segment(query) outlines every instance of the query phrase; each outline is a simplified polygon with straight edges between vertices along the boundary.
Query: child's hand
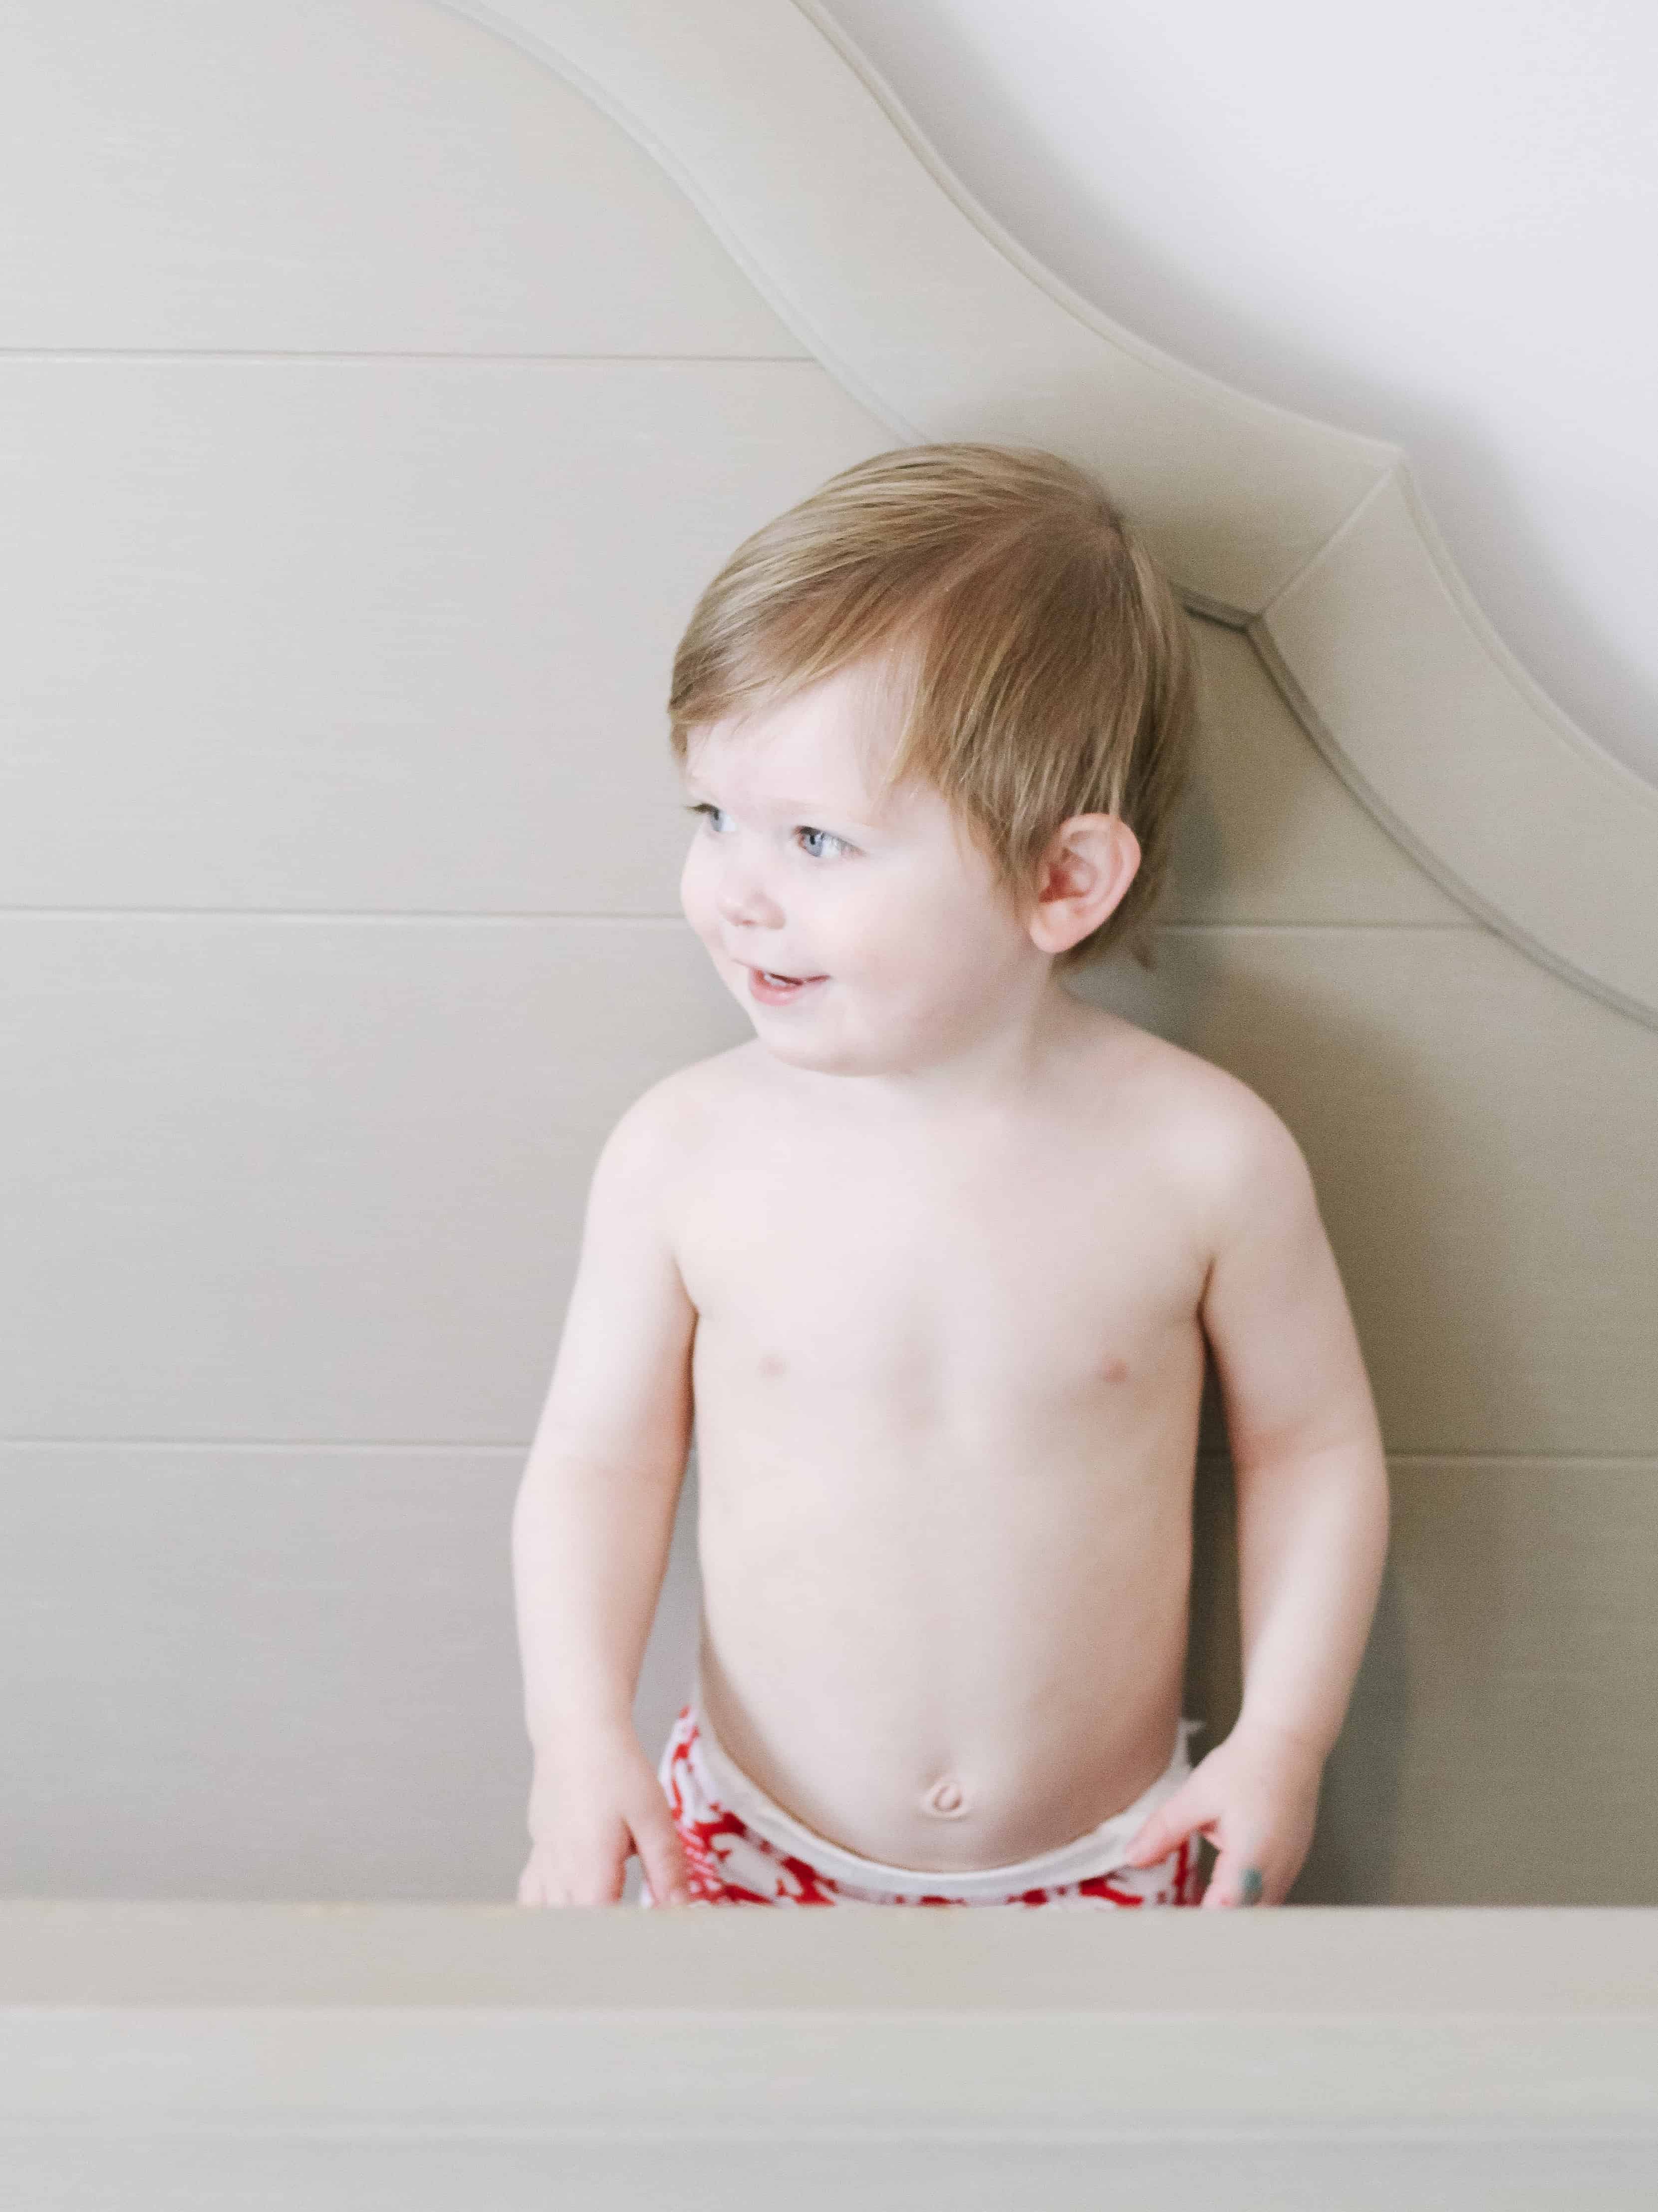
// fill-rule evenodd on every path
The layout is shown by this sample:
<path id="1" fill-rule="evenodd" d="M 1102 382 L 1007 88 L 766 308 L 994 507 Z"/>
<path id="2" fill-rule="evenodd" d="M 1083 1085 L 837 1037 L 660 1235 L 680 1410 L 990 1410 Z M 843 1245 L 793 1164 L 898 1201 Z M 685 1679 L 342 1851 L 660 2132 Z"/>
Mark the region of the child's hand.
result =
<path id="1" fill-rule="evenodd" d="M 626 1737 L 537 1757 L 528 1820 L 534 1844 L 518 1885 L 519 1905 L 592 1905 L 616 1904 L 622 1896 L 627 1861 L 636 1850 L 656 1904 L 689 1903 L 688 1865 L 661 1785 L 635 1738 Z"/>
<path id="2" fill-rule="evenodd" d="M 1240 1720 L 1229 1736 L 1200 1762 L 1181 1787 L 1145 1823 L 1126 1854 L 1126 1863 L 1135 1867 L 1153 1864 L 1194 1832 L 1208 1836 L 1219 1853 L 1201 1904 L 1207 1908 L 1282 1903 L 1301 1868 L 1311 1842 L 1324 1758 L 1306 1741 L 1269 1726 Z"/>

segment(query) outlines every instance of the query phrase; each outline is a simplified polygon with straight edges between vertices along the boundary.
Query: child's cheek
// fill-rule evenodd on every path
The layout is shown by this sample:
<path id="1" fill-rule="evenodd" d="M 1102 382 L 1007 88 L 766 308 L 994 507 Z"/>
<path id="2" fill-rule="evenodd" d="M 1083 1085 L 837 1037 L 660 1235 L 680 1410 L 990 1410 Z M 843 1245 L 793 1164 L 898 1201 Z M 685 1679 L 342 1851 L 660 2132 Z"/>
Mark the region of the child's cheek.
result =
<path id="1" fill-rule="evenodd" d="M 679 890 L 682 909 L 695 933 L 712 948 L 713 940 L 710 933 L 715 920 L 712 896 L 696 852 L 694 848 L 682 869 Z"/>

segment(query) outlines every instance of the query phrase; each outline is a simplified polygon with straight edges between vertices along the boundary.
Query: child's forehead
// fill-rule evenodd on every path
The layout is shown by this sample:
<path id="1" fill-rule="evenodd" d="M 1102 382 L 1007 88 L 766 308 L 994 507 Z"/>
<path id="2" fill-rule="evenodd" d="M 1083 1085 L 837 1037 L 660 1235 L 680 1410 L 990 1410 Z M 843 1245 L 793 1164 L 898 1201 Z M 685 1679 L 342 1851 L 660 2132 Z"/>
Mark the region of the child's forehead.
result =
<path id="1" fill-rule="evenodd" d="M 859 810 L 868 821 L 891 810 L 892 798 L 882 796 L 882 779 L 897 738 L 896 709 L 890 693 L 860 670 L 845 671 L 790 697 L 689 733 L 684 765 L 688 781 L 721 781 L 757 799 L 781 806 L 811 802 Z"/>

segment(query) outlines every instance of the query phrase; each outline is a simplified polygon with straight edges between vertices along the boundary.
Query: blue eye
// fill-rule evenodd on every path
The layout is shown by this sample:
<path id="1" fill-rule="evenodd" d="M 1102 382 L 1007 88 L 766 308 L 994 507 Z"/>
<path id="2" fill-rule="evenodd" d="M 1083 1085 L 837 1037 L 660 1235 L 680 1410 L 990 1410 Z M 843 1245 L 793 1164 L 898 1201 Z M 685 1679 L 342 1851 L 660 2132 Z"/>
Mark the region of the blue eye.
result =
<path id="1" fill-rule="evenodd" d="M 812 826 L 799 825 L 794 833 L 800 838 L 823 840 L 843 853 L 853 849 L 847 842 L 835 834 Z M 708 817 L 710 828 L 714 827 L 714 818 L 724 811 L 708 801 L 684 805 L 683 811 L 694 816 Z M 821 848 L 808 851 L 808 857 L 817 859 L 828 857 Z"/>

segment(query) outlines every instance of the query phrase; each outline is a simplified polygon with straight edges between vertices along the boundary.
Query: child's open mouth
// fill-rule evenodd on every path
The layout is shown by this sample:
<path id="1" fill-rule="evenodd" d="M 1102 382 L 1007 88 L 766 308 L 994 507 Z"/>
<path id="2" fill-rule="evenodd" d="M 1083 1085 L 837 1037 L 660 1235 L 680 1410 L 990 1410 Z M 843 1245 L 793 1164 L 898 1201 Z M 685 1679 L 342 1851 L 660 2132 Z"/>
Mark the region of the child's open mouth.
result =
<path id="1" fill-rule="evenodd" d="M 819 982 L 827 980 L 826 976 L 793 977 L 756 969 L 750 969 L 750 996 L 766 1005 L 779 1005 L 791 1001 Z"/>

